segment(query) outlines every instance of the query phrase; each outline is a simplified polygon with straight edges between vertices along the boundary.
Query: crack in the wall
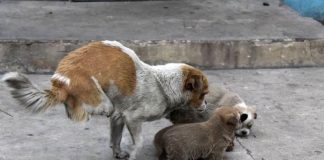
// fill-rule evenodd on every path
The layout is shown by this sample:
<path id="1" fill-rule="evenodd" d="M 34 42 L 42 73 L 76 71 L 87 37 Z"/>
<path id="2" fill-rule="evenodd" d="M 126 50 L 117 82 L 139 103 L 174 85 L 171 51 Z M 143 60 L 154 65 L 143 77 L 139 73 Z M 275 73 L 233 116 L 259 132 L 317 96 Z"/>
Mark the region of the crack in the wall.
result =
<path id="1" fill-rule="evenodd" d="M 236 139 L 239 144 L 246 152 L 253 160 L 256 160 L 252 154 L 252 151 L 247 148 L 247 147 L 243 145 L 241 141 L 237 138 Z"/>

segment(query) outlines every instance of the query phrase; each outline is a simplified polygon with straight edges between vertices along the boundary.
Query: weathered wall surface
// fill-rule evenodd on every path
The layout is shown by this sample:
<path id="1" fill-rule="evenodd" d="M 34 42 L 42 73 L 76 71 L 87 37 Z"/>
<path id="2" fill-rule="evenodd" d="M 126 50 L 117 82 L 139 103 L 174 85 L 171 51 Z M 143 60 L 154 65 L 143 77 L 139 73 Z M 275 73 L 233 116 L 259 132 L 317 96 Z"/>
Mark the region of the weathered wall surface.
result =
<path id="1" fill-rule="evenodd" d="M 142 60 L 150 64 L 162 64 L 170 62 L 182 62 L 206 69 L 220 69 L 243 68 L 274 68 L 297 67 L 317 67 L 324 66 L 324 39 L 318 39 L 316 40 L 299 40 L 269 41 L 265 40 L 261 41 L 179 41 L 122 41 L 122 43 L 131 48 L 137 53 Z M 67 53 L 89 41 L 30 41 L 21 40 L 17 41 L 0 41 L 0 72 L 15 71 L 19 71 L 29 73 L 49 73 L 54 71 L 59 60 L 64 57 Z"/>

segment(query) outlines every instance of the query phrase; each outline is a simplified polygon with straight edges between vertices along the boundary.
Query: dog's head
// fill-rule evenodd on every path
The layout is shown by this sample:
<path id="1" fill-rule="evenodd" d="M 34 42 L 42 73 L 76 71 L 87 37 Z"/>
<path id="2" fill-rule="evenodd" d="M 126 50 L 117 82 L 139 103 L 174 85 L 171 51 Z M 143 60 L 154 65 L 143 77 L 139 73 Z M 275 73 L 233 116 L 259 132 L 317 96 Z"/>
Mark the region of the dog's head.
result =
<path id="1" fill-rule="evenodd" d="M 241 107 L 238 108 L 242 111 L 241 118 L 242 116 L 247 117 L 242 122 L 238 128 L 235 132 L 236 135 L 241 137 L 248 136 L 250 133 L 252 127 L 254 123 L 254 120 L 257 119 L 257 115 L 255 107 L 251 106 L 247 106 L 243 108 Z"/>
<path id="2" fill-rule="evenodd" d="M 183 80 L 183 91 L 187 101 L 187 105 L 194 108 L 198 110 L 204 110 L 207 108 L 207 104 L 205 100 L 205 95 L 209 92 L 208 89 L 208 81 L 206 76 L 200 70 L 195 68 L 188 65 L 184 65 L 182 66 Z"/>

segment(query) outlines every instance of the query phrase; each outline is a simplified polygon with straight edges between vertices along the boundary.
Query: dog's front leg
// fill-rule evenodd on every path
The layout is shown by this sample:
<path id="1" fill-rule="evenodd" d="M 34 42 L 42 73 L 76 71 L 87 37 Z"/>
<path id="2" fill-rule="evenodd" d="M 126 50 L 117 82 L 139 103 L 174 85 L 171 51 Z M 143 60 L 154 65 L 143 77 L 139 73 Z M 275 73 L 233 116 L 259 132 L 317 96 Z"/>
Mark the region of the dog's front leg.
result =
<path id="1" fill-rule="evenodd" d="M 143 138 L 142 140 L 141 131 L 141 126 L 142 124 L 143 123 L 130 120 L 126 120 L 126 124 L 132 139 L 133 143 L 132 151 L 131 151 L 129 160 L 134 160 L 136 159 L 136 155 L 138 151 L 142 146 Z"/>
<path id="2" fill-rule="evenodd" d="M 121 150 L 120 145 L 122 137 L 123 129 L 125 124 L 122 115 L 117 113 L 112 116 L 111 115 L 110 123 L 111 127 L 110 144 L 113 151 L 113 156 L 118 159 L 125 159 L 129 157 L 129 154 L 126 152 Z"/>

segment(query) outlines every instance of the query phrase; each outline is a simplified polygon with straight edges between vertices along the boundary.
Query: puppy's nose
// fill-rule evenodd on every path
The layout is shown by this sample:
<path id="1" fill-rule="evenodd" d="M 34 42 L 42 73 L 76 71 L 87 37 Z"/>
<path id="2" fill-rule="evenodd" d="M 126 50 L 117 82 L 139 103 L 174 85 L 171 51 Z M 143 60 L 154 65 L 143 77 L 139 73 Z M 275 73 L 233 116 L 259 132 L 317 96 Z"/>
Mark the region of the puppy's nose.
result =
<path id="1" fill-rule="evenodd" d="M 247 133 L 248 132 L 243 130 L 241 133 L 242 135 L 246 135 Z"/>

